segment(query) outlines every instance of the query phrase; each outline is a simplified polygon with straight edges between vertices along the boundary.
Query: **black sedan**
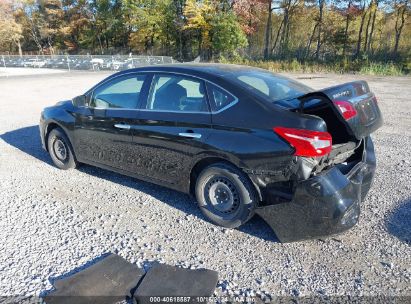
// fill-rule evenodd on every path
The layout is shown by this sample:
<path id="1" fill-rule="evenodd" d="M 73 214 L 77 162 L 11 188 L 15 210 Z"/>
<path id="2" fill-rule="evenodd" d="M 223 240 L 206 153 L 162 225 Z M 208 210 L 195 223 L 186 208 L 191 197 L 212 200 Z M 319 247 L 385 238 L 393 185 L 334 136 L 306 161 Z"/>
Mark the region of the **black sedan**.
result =
<path id="1" fill-rule="evenodd" d="M 371 185 L 376 165 L 373 143 L 369 135 L 382 125 L 382 117 L 374 95 L 363 80 L 317 91 L 293 80 L 259 69 L 241 66 L 210 64 L 176 64 L 126 70 L 110 76 L 82 95 L 47 108 L 41 113 L 40 130 L 43 147 L 49 152 L 55 165 L 62 169 L 74 168 L 82 162 L 185 192 L 195 196 L 202 211 L 209 220 L 221 226 L 232 228 L 242 225 L 257 213 L 271 226 L 282 242 L 312 238 L 341 232 L 355 225 L 358 220 L 361 205 Z"/>

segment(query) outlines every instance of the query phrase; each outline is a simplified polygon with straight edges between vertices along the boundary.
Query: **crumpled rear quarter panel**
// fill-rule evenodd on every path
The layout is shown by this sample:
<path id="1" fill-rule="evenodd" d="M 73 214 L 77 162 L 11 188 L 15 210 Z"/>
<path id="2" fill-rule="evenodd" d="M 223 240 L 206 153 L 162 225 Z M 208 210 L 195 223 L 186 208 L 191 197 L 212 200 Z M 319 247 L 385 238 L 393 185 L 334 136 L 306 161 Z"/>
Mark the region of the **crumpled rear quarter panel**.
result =
<path id="1" fill-rule="evenodd" d="M 323 173 L 303 181 L 298 182 L 293 198 L 290 202 L 264 206 L 257 209 L 256 213 L 265 220 L 274 231 L 281 242 L 290 242 L 330 235 L 342 232 L 354 226 L 358 221 L 360 213 L 360 206 L 361 202 L 367 193 L 371 185 L 375 170 L 375 157 L 373 144 L 370 138 L 366 138 L 362 161 L 358 162 L 351 170 L 348 174 L 344 175 L 336 166 Z"/>

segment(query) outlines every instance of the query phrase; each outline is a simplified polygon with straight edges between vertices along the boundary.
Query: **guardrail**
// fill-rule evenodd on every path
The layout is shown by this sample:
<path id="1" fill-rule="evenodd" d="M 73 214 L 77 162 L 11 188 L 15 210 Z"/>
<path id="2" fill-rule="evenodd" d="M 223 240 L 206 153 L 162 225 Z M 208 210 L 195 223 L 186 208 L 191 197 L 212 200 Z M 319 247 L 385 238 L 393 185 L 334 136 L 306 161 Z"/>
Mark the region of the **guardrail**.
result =
<path id="1" fill-rule="evenodd" d="M 178 62 L 171 57 L 167 56 L 129 56 L 117 55 L 113 56 L 109 55 L 26 55 L 22 56 L 14 55 L 0 55 L 0 67 L 6 68 L 10 67 L 43 68 L 75 70 L 91 70 L 95 71 L 102 70 L 121 70 L 143 66 L 162 64 L 172 64 Z"/>

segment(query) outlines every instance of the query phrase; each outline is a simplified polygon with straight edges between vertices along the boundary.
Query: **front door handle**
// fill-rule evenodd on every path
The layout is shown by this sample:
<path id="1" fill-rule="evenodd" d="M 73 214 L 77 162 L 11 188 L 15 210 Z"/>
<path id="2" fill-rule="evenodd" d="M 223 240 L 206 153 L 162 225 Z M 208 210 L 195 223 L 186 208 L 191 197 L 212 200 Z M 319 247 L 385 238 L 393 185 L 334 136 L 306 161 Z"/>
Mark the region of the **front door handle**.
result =
<path id="1" fill-rule="evenodd" d="M 193 138 L 200 139 L 202 135 L 198 133 L 193 133 L 185 132 L 187 133 L 181 132 L 183 133 L 179 133 L 179 136 L 189 138 Z"/>
<path id="2" fill-rule="evenodd" d="M 114 127 L 120 129 L 124 129 L 129 130 L 131 128 L 130 125 L 121 123 L 117 124 L 114 124 Z"/>

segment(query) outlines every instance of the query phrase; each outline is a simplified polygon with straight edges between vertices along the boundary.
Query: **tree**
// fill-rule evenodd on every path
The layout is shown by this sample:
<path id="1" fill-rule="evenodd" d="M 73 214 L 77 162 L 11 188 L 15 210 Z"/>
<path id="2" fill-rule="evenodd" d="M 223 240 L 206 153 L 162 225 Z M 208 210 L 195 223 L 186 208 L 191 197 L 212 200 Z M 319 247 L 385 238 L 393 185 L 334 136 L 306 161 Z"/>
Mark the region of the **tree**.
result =
<path id="1" fill-rule="evenodd" d="M 20 23 L 27 32 L 27 39 L 34 43 L 40 53 L 43 54 L 44 50 L 41 33 L 41 29 L 43 25 L 43 21 L 39 12 L 39 8 L 37 4 L 34 0 L 22 0 L 19 9 L 17 13 Z"/>
<path id="2" fill-rule="evenodd" d="M 210 34 L 212 27 L 212 22 L 214 17 L 217 12 L 216 7 L 212 5 L 211 1 L 206 0 L 201 2 L 201 3 L 194 0 L 187 0 L 186 5 L 184 9 L 184 14 L 187 19 L 187 23 L 184 27 L 185 30 L 194 30 L 197 36 L 198 42 L 198 54 L 204 58 L 210 58 L 212 53 L 211 46 L 211 38 Z"/>
<path id="3" fill-rule="evenodd" d="M 368 10 L 369 14 L 368 15 L 368 19 L 365 31 L 365 37 L 363 49 L 363 52 L 367 52 L 367 48 L 369 36 L 369 29 L 371 22 L 372 17 L 374 9 L 373 8 L 374 4 L 374 0 L 371 0 L 369 4 Z"/>
<path id="4" fill-rule="evenodd" d="M 295 10 L 298 6 L 300 4 L 299 0 L 285 0 L 282 5 L 281 7 L 284 11 L 283 16 L 283 24 L 280 43 L 280 56 L 284 56 L 285 51 L 289 50 L 288 49 L 290 36 L 291 22 L 293 14 Z"/>
<path id="5" fill-rule="evenodd" d="M 68 51 L 74 52 L 76 53 L 80 51 L 80 48 L 90 48 L 90 40 L 87 36 L 88 31 L 90 24 L 91 15 L 87 5 L 87 0 L 64 0 L 62 7 L 64 12 L 64 25 L 61 29 L 63 37 L 63 42 Z"/>
<path id="6" fill-rule="evenodd" d="M 22 55 L 21 42 L 20 42 L 23 37 L 22 34 L 22 25 L 17 23 L 13 14 L 13 6 L 11 1 L 2 1 L 0 4 L 0 50 L 7 50 L 12 51 L 14 46 L 16 46 L 20 55 Z"/>
<path id="7" fill-rule="evenodd" d="M 268 59 L 269 55 L 270 39 L 271 35 L 272 19 L 272 10 L 273 12 L 272 1 L 270 0 L 268 2 L 268 12 L 267 10 L 268 15 L 267 19 L 265 35 L 264 57 L 264 59 Z"/>
<path id="8" fill-rule="evenodd" d="M 378 6 L 380 1 L 379 0 L 375 0 L 371 1 L 371 9 L 370 19 L 372 13 L 372 17 L 371 30 L 370 29 L 368 40 L 366 44 L 366 52 L 370 52 L 371 47 L 372 43 L 375 25 L 377 12 L 378 12 Z"/>
<path id="9" fill-rule="evenodd" d="M 280 56 L 288 46 L 290 29 L 290 21 L 293 13 L 296 7 L 300 4 L 300 0 L 288 0 L 276 1 L 268 0 L 268 8 L 267 12 L 268 14 L 265 31 L 264 57 L 267 60 L 277 45 L 277 42 L 280 36 L 281 31 L 280 46 Z M 272 20 L 272 14 L 274 10 L 283 10 L 283 17 L 279 27 L 275 42 L 270 52 Z"/>
<path id="10" fill-rule="evenodd" d="M 365 0 L 361 0 L 360 3 L 358 10 L 358 11 L 361 16 L 360 27 L 358 32 L 357 47 L 356 46 L 355 56 L 357 57 L 360 55 L 362 39 L 363 30 L 365 19 L 367 14 L 366 5 L 367 1 Z"/>
<path id="11" fill-rule="evenodd" d="M 316 52 L 316 58 L 318 61 L 320 54 L 321 42 L 322 28 L 323 22 L 324 8 L 325 4 L 325 0 L 318 0 L 319 10 L 318 23 L 317 21 L 318 27 L 317 45 Z"/>
<path id="12" fill-rule="evenodd" d="M 247 46 L 247 40 L 246 36 L 236 18 L 234 14 L 230 13 L 219 13 L 213 18 L 212 23 L 211 38 L 212 36 L 212 49 L 214 54 L 218 55 L 221 53 L 235 54 L 236 50 Z"/>
<path id="13" fill-rule="evenodd" d="M 406 20 L 406 18 L 409 12 L 408 13 L 409 7 L 408 8 L 409 2 L 409 0 L 401 0 L 397 1 L 398 0 L 394 1 L 394 8 L 396 12 L 395 14 L 396 18 L 395 25 L 395 41 L 394 45 L 393 54 L 396 55 L 398 54 L 398 49 L 401 36 Z"/>
<path id="14" fill-rule="evenodd" d="M 122 19 L 122 15 L 118 11 L 118 1 L 106 0 L 93 0 L 90 4 L 90 26 L 88 36 L 91 38 L 90 41 L 94 47 L 95 42 L 97 42 L 100 49 L 101 54 L 108 50 L 111 46 L 114 46 L 114 38 L 116 35 L 115 29 L 115 25 L 118 21 L 119 18 L 121 23 Z"/>
<path id="15" fill-rule="evenodd" d="M 234 0 L 232 6 L 233 12 L 237 17 L 239 24 L 243 31 L 248 37 L 248 38 L 257 31 L 258 24 L 263 20 L 261 18 L 267 2 L 267 0 Z"/>
<path id="16" fill-rule="evenodd" d="M 38 13 L 41 20 L 38 24 L 39 24 L 39 29 L 40 35 L 42 39 L 42 44 L 54 55 L 54 45 L 59 38 L 61 38 L 61 31 L 63 23 L 62 22 L 64 13 L 62 9 L 62 4 L 60 0 L 43 0 L 38 2 Z"/>
<path id="17" fill-rule="evenodd" d="M 247 39 L 234 13 L 227 9 L 226 4 L 204 0 L 200 2 L 193 0 L 188 0 L 184 9 L 184 15 L 187 20 L 184 29 L 188 31 L 194 31 L 198 42 L 198 54 L 205 59 L 211 59 L 215 55 L 222 53 L 232 53 L 237 49 L 247 45 Z"/>
<path id="18" fill-rule="evenodd" d="M 169 31 L 174 38 L 177 51 L 177 57 L 179 60 L 183 60 L 189 57 L 187 43 L 188 45 L 188 38 L 187 31 L 184 30 L 184 27 L 187 21 L 184 12 L 184 8 L 186 4 L 186 0 L 173 0 L 170 6 L 171 19 Z"/>
<path id="19" fill-rule="evenodd" d="M 349 42 L 349 26 L 350 22 L 353 18 L 355 10 L 355 8 L 353 8 L 353 2 L 354 1 L 350 0 L 347 3 L 347 7 L 345 11 L 343 11 L 343 15 L 345 16 L 345 23 L 344 38 L 343 53 L 343 57 L 347 56 L 346 55 L 347 46 Z"/>
<path id="20" fill-rule="evenodd" d="M 242 30 L 246 35 L 249 48 L 248 49 L 248 53 L 251 54 L 251 48 L 252 40 L 253 36 L 257 33 L 259 24 L 261 24 L 263 18 L 262 18 L 265 8 L 267 0 L 233 0 L 232 6 L 233 14 L 237 16 L 237 19 Z"/>

